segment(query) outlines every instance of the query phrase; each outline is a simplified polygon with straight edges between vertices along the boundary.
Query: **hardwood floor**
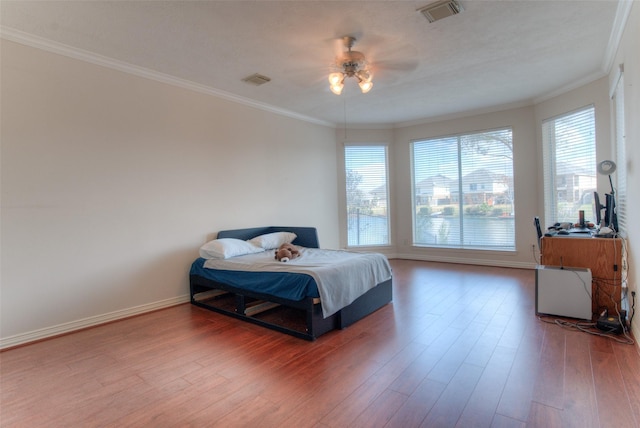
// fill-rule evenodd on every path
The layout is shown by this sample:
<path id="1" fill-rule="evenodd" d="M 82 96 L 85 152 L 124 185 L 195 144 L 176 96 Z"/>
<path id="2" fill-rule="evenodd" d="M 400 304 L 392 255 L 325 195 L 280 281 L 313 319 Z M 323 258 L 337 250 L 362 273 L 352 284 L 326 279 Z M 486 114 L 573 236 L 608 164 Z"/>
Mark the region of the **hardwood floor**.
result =
<path id="1" fill-rule="evenodd" d="M 331 332 L 311 343 L 186 304 L 2 352 L 0 356 L 0 426 L 5 427 L 188 426 L 331 427 L 640 427 L 640 357 L 636 347 L 539 321 L 534 312 L 534 271 L 525 270 L 394 260 L 394 302 L 344 330 Z"/>

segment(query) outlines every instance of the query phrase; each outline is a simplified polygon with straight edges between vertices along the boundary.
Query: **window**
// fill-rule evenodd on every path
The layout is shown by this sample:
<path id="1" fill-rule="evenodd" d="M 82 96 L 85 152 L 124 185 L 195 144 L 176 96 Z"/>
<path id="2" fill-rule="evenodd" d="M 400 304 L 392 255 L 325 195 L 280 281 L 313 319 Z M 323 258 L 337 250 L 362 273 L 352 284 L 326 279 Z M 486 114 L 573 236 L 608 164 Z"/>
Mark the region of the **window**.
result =
<path id="1" fill-rule="evenodd" d="M 347 212 L 347 229 L 348 246 L 388 245 L 390 241 L 389 236 L 387 153 L 387 146 L 345 146 L 345 160 Z"/>
<path id="2" fill-rule="evenodd" d="M 627 175 L 626 168 L 626 146 L 624 106 L 624 82 L 623 67 L 621 64 L 619 78 L 615 87 L 613 97 L 614 102 L 615 126 L 616 152 L 616 161 L 617 167 L 616 171 L 617 185 L 615 190 L 616 202 L 616 213 L 618 221 L 618 229 L 622 236 L 626 236 L 627 224 L 627 184 L 626 179 Z"/>
<path id="3" fill-rule="evenodd" d="M 415 245 L 458 248 L 469 248 L 493 250 L 515 250 L 515 232 L 512 130 L 507 128 L 497 130 L 417 141 L 412 143 L 413 226 Z"/>
<path id="4" fill-rule="evenodd" d="M 543 121 L 542 126 L 545 221 L 550 224 L 557 222 L 570 222 L 574 223 L 579 221 L 579 211 L 583 210 L 587 221 L 595 221 L 595 216 L 593 198 L 593 193 L 596 189 L 595 120 L 594 107 L 590 106 L 583 109 Z"/>

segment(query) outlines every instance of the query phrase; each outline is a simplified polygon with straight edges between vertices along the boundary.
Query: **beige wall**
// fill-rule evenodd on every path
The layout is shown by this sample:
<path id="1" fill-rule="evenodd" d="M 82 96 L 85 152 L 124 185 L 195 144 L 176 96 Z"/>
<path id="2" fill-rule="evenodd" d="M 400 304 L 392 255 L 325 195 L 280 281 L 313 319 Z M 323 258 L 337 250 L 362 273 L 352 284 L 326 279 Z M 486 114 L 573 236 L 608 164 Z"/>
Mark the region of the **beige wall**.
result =
<path id="1" fill-rule="evenodd" d="M 317 226 L 322 247 L 338 247 L 337 167 L 334 129 L 302 121 L 2 40 L 1 217 L 1 313 L 0 336 L 5 346 L 106 320 L 187 300 L 189 267 L 203 243 L 221 229 L 273 225 Z"/>

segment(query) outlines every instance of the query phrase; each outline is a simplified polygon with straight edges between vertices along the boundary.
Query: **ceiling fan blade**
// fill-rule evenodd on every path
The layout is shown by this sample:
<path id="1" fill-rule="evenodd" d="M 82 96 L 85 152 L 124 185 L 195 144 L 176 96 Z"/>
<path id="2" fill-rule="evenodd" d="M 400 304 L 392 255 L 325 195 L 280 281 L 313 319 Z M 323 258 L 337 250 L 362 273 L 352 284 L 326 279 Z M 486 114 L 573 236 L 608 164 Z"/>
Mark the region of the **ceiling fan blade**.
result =
<path id="1" fill-rule="evenodd" d="M 362 36 L 362 40 L 357 41 L 356 49 L 364 54 L 367 61 L 373 73 L 378 76 L 382 75 L 385 76 L 402 72 L 410 72 L 416 70 L 421 62 L 418 59 L 418 49 L 411 44 L 393 35 L 367 34 Z"/>
<path id="2" fill-rule="evenodd" d="M 333 59 L 341 58 L 347 50 L 344 45 L 344 43 L 341 37 L 337 38 L 335 38 L 331 39 L 332 49 L 333 55 Z"/>
<path id="3" fill-rule="evenodd" d="M 372 67 L 374 70 L 387 71 L 406 71 L 408 72 L 413 71 L 418 68 L 419 62 L 418 60 L 408 60 L 404 61 L 377 61 L 372 63 Z"/>
<path id="4" fill-rule="evenodd" d="M 334 38 L 342 41 L 342 37 L 349 36 L 354 38 L 357 40 L 361 39 L 363 35 L 363 27 L 361 23 L 355 19 L 350 14 L 349 16 L 345 16 L 335 25 L 334 30 Z"/>

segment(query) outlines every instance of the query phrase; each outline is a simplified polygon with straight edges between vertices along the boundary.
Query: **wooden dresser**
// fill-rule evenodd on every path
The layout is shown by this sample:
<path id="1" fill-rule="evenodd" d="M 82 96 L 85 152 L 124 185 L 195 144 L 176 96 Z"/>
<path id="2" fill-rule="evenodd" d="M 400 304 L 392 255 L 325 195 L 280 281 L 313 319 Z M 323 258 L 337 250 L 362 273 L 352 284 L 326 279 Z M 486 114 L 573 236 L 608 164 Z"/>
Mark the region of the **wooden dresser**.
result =
<path id="1" fill-rule="evenodd" d="M 617 238 L 599 238 L 576 236 L 556 236 L 552 237 L 542 237 L 541 242 L 541 264 L 548 266 L 562 266 L 567 267 L 590 268 L 592 275 L 592 307 L 594 315 L 598 315 L 606 306 L 609 314 L 616 314 L 616 307 L 621 310 L 622 283 L 621 279 L 622 269 L 622 241 Z"/>

